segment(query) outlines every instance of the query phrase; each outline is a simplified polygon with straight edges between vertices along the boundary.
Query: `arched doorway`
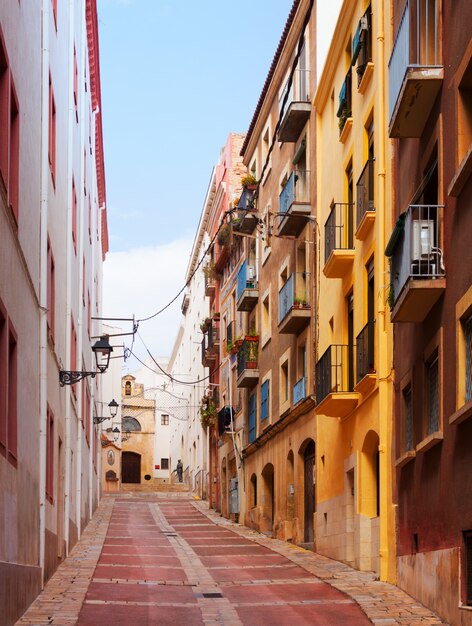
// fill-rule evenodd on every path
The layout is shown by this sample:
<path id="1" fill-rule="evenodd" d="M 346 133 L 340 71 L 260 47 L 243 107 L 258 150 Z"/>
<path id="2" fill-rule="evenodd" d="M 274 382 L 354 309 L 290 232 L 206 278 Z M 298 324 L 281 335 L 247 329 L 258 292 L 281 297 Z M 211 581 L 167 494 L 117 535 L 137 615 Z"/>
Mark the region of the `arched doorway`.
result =
<path id="1" fill-rule="evenodd" d="M 292 521 L 295 515 L 295 497 L 294 474 L 294 455 L 293 450 L 290 450 L 287 457 L 287 477 L 286 475 L 287 482 L 286 486 L 287 490 L 286 499 L 286 517 L 287 521 Z"/>
<path id="2" fill-rule="evenodd" d="M 264 468 L 262 472 L 263 484 L 262 502 L 263 508 L 263 517 L 265 521 L 264 530 L 272 531 L 273 529 L 275 511 L 274 494 L 274 466 L 269 462 Z"/>
<path id="3" fill-rule="evenodd" d="M 141 481 L 141 455 L 137 453 L 126 451 L 122 451 L 122 483 L 128 483 L 139 484 Z"/>
<path id="4" fill-rule="evenodd" d="M 315 490 L 316 488 L 315 463 L 315 444 L 313 440 L 309 440 L 306 446 L 303 454 L 304 464 L 304 543 L 314 543 L 314 515 L 316 508 L 315 504 L 316 498 Z"/>

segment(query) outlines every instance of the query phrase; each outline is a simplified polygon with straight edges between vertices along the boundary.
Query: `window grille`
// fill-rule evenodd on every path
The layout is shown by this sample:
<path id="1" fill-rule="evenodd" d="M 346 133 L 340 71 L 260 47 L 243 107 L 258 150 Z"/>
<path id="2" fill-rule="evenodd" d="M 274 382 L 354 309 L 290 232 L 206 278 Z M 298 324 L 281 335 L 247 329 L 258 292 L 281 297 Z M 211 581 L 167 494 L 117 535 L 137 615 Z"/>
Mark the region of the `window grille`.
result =
<path id="1" fill-rule="evenodd" d="M 169 459 L 167 458 L 161 458 L 161 469 L 164 470 L 168 470 L 169 468 Z"/>
<path id="2" fill-rule="evenodd" d="M 427 380 L 428 378 L 428 411 L 429 415 L 428 428 L 428 435 L 439 431 L 439 360 L 437 355 L 428 365 Z"/>
<path id="3" fill-rule="evenodd" d="M 468 402 L 472 400 L 472 315 L 464 322 L 465 348 L 465 366 L 466 382 L 465 401 Z"/>

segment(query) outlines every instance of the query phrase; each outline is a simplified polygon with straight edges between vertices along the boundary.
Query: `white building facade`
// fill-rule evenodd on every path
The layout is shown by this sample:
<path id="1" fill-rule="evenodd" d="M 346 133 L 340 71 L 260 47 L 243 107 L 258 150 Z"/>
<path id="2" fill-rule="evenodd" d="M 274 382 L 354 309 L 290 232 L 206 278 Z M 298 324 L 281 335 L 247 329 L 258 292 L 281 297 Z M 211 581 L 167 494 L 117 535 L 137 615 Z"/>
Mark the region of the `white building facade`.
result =
<path id="1" fill-rule="evenodd" d="M 102 266 L 108 247 L 98 48 L 98 20 L 95 0 L 75 0 L 70 3 L 40 0 L 36 2 L 0 2 L 0 518 L 5 521 L 0 527 L 0 604 L 5 625 L 14 624 L 79 538 L 98 503 L 100 493 L 99 436 L 92 419 L 94 403 L 102 401 L 100 376 L 88 377 L 74 385 L 59 386 L 60 370 L 96 372 L 92 346 L 101 334 L 101 312 Z"/>

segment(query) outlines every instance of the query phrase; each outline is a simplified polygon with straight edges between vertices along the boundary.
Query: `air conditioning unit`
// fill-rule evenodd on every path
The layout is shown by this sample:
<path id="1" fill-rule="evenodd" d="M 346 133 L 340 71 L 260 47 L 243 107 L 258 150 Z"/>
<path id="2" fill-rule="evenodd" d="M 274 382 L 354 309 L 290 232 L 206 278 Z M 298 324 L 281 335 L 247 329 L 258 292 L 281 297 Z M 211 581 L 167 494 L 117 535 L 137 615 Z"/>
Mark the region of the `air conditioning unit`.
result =
<path id="1" fill-rule="evenodd" d="M 412 255 L 411 257 L 413 261 L 420 261 L 429 258 L 434 247 L 434 220 L 413 220 L 412 247 Z"/>

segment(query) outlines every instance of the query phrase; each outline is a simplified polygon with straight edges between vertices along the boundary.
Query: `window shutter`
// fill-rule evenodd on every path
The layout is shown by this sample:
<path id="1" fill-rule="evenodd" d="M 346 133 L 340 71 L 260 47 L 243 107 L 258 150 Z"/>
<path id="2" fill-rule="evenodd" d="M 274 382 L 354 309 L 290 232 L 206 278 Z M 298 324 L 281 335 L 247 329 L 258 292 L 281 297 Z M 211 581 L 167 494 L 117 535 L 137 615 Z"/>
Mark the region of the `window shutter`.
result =
<path id="1" fill-rule="evenodd" d="M 261 421 L 267 418 L 269 414 L 269 382 L 267 379 L 261 386 Z"/>
<path id="2" fill-rule="evenodd" d="M 249 398 L 249 404 L 248 427 L 248 435 L 250 443 L 254 442 L 256 438 L 256 395 L 252 394 Z"/>

